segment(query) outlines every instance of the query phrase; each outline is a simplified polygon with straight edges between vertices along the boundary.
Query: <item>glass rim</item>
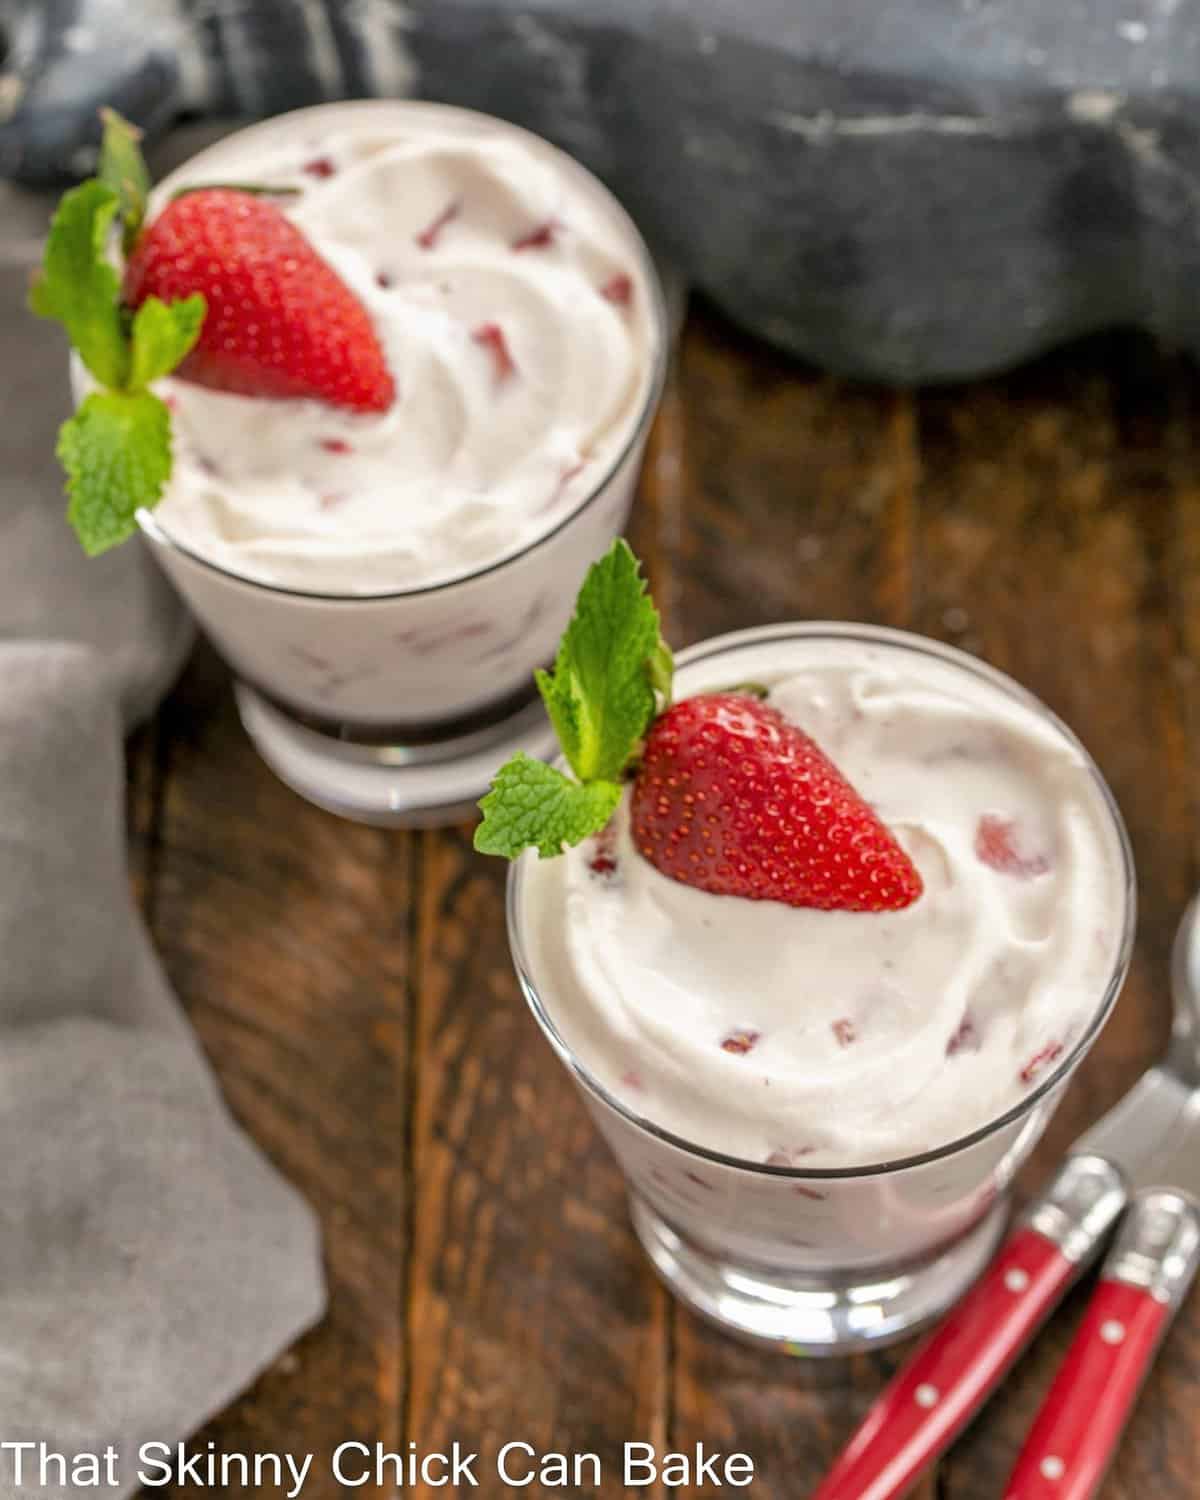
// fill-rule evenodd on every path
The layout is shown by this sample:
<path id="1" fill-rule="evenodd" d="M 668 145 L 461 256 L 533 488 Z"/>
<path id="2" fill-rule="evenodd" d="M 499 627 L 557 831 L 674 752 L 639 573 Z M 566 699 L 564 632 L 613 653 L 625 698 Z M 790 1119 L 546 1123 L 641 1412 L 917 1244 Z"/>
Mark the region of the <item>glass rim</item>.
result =
<path id="1" fill-rule="evenodd" d="M 529 129 L 488 113 L 433 101 L 394 99 L 332 101 L 291 110 L 244 127 L 194 154 L 155 185 L 155 193 L 170 185 L 179 173 L 218 151 L 225 143 L 249 134 L 274 130 L 280 121 L 337 111 L 367 115 L 407 106 L 502 126 L 507 131 L 528 138 L 566 163 L 570 171 L 586 177 L 626 229 L 650 294 L 650 314 L 654 336 L 653 360 L 642 404 L 628 435 L 603 472 L 566 514 L 523 546 L 491 562 L 437 582 L 363 593 L 347 593 L 297 588 L 247 576 L 205 556 L 170 533 L 149 509 L 139 508 L 134 517 L 141 531 L 154 543 L 179 554 L 200 567 L 247 588 L 297 599 L 351 606 L 439 593 L 481 579 L 521 560 L 554 539 L 599 499 L 644 439 L 659 406 L 665 384 L 670 346 L 670 325 L 664 289 L 651 250 L 629 212 L 608 186 L 576 157 Z"/>
<path id="2" fill-rule="evenodd" d="M 1028 1115 L 1071 1074 L 1090 1049 L 1111 1014 L 1128 974 L 1137 922 L 1137 896 L 1134 858 L 1127 830 L 1113 793 L 1092 757 L 1073 730 L 1037 696 L 1006 673 L 957 648 L 913 632 L 852 622 L 812 621 L 763 626 L 724 634 L 685 648 L 676 655 L 676 667 L 684 667 L 745 646 L 768 644 L 774 640 L 804 638 L 857 640 L 912 650 L 961 667 L 1033 707 L 1079 751 L 1108 813 L 1120 855 L 1124 894 L 1123 923 L 1111 974 L 1090 1019 L 1073 1044 L 1036 1086 L 1002 1113 L 945 1144 L 925 1151 L 850 1167 L 804 1168 L 770 1165 L 706 1147 L 682 1137 L 636 1112 L 604 1085 L 583 1065 L 555 1024 L 534 983 L 520 930 L 519 893 L 528 853 L 511 862 L 506 883 L 506 918 L 510 950 L 520 987 L 541 1031 L 577 1083 L 633 1127 L 699 1160 L 767 1177 L 831 1181 L 881 1176 L 942 1161 L 968 1149 Z"/>

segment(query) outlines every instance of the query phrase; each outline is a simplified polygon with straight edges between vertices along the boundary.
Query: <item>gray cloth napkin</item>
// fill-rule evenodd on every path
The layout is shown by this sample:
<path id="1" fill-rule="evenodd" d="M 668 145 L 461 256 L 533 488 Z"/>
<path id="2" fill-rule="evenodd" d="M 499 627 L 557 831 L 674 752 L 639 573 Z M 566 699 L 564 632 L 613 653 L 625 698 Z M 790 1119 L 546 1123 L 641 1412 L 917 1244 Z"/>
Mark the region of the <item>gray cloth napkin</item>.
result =
<path id="1" fill-rule="evenodd" d="M 66 401 L 63 351 L 19 307 L 26 274 L 2 254 L 12 215 L 0 217 L 0 643 L 0 1286 L 0 1440 L 44 1442 L 57 1451 L 100 1453 L 111 1443 L 121 1456 L 121 1493 L 133 1488 L 140 1444 L 181 1441 L 230 1400 L 324 1311 L 318 1231 L 309 1210 L 232 1121 L 148 941 L 129 894 L 124 844 L 122 726 L 151 711 L 177 670 L 191 635 L 184 615 L 138 543 L 94 563 L 82 558 L 64 523 L 60 481 L 52 456 L 53 432 Z M 0 1496 L 52 1497 L 77 1491 L 16 1480 L 10 1454 L 0 1455 Z"/>

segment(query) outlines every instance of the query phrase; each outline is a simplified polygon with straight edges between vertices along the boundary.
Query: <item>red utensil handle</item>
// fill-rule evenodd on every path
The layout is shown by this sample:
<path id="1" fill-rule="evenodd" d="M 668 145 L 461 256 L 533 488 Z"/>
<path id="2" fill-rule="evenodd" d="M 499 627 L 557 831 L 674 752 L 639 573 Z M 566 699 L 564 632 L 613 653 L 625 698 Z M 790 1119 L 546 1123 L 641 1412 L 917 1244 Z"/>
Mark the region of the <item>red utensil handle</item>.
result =
<path id="1" fill-rule="evenodd" d="M 1132 1203 L 1075 1338 L 1035 1420 L 1004 1493 L 1006 1500 L 1087 1500 L 1096 1493 L 1168 1323 L 1188 1290 L 1200 1263 L 1200 1209 L 1192 1199 L 1170 1188 L 1143 1190 Z"/>
<path id="2" fill-rule="evenodd" d="M 905 1493 L 918 1475 L 956 1436 L 995 1388 L 1030 1338 L 1082 1268 L 1049 1238 L 1028 1226 L 1014 1230 L 985 1275 L 929 1337 L 887 1387 L 811 1500 L 892 1500 Z"/>
<path id="3" fill-rule="evenodd" d="M 1004 1493 L 1006 1500 L 1087 1500 L 1098 1488 L 1170 1317 L 1170 1308 L 1144 1288 L 1104 1279 L 1099 1282 L 1084 1319 L 1029 1434 Z"/>

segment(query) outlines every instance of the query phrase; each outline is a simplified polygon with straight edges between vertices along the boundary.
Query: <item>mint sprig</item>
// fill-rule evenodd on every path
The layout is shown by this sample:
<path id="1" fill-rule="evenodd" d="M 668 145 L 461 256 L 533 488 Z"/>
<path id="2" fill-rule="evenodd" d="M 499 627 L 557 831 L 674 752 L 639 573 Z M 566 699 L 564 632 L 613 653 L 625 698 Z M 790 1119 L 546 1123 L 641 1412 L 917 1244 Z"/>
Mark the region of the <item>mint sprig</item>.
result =
<path id="1" fill-rule="evenodd" d="M 148 297 L 133 315 L 122 305 L 119 273 L 109 254 L 115 224 L 121 223 L 126 254 L 134 246 L 143 222 L 149 179 L 138 145 L 139 132 L 112 111 L 105 111 L 99 175 L 66 192 L 52 220 L 41 271 L 29 294 L 33 313 L 60 322 L 99 389 L 89 394 L 60 430 L 57 452 L 67 474 L 68 517 L 85 551 L 94 556 L 126 539 L 136 529 L 136 511 L 158 504 L 172 468 L 170 412 L 148 385 L 175 368 L 197 342 L 207 307 L 200 293 L 168 304 Z"/>
<path id="2" fill-rule="evenodd" d="M 577 844 L 606 824 L 620 800 L 620 783 L 604 780 L 581 783 L 572 779 L 559 770 L 518 751 L 496 774 L 490 791 L 479 803 L 485 818 L 476 831 L 475 847 L 483 852 L 514 858 L 526 848 L 535 847 L 543 858 L 561 854 L 564 846 Z"/>
<path id="3" fill-rule="evenodd" d="M 619 803 L 622 779 L 658 709 L 669 701 L 674 658 L 661 636 L 659 618 L 632 550 L 619 538 L 585 576 L 572 618 L 562 638 L 552 672 L 537 672 L 537 684 L 573 776 L 520 753 L 503 765 L 480 804 L 483 818 L 475 833 L 475 848 L 512 859 L 528 848 L 536 848 L 541 857 L 554 856 L 604 827 Z"/>
<path id="4" fill-rule="evenodd" d="M 123 250 L 127 256 L 132 250 L 144 220 L 151 184 L 150 177 L 140 147 L 142 132 L 110 108 L 100 110 L 103 127 L 103 139 L 98 171 L 99 179 L 117 194 L 123 234 Z"/>

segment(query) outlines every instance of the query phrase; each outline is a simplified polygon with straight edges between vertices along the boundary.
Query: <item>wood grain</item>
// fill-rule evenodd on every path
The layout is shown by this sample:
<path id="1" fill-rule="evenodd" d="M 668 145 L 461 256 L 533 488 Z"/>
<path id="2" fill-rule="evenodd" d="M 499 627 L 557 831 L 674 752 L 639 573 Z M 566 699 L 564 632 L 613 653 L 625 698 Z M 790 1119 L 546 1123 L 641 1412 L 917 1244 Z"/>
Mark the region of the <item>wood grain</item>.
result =
<path id="1" fill-rule="evenodd" d="M 401 1314 L 409 1222 L 406 1179 L 413 838 L 346 824 L 302 802 L 274 778 L 252 749 L 236 722 L 226 674 L 203 649 L 163 714 L 168 750 L 152 927 L 154 938 L 237 1117 L 319 1213 L 324 1233 L 331 1302 L 326 1320 L 194 1441 L 228 1452 L 313 1451 L 318 1455 L 305 1500 L 341 1494 L 327 1472 L 330 1453 L 343 1440 L 400 1444 L 404 1375 Z M 367 1485 L 357 1495 L 391 1494 L 391 1487 Z"/>
<path id="2" fill-rule="evenodd" d="M 226 671 L 204 649 L 156 723 L 130 744 L 131 877 L 171 974 L 239 1118 L 317 1208 L 325 1230 L 331 1291 L 330 1317 L 195 1440 L 234 1451 L 329 1449 L 346 1439 L 481 1451 L 479 1495 L 505 1495 L 490 1462 L 503 1441 L 600 1455 L 604 1495 L 619 1494 L 621 1444 L 744 1449 L 755 1459 L 759 1500 L 804 1496 L 905 1351 L 809 1366 L 744 1348 L 703 1327 L 666 1297 L 632 1239 L 619 1175 L 518 993 L 504 935 L 502 868 L 473 854 L 468 829 L 396 835 L 340 823 L 297 800 L 258 761 L 235 720 Z M 923 629 L 1007 668 L 1063 714 L 1094 752 L 1125 810 L 1139 860 L 1143 923 L 1133 975 L 1114 1020 L 1083 1068 L 1020 1187 L 1038 1183 L 1074 1135 L 1122 1091 L 1162 1044 L 1167 1026 L 1166 959 L 1174 923 L 1197 873 L 1200 737 L 1200 384 L 1193 369 L 1134 338 L 1095 339 L 1015 375 L 961 389 L 906 395 L 845 385 L 769 353 L 702 310 L 692 315 L 654 437 L 633 530 L 674 644 L 786 618 L 855 618 Z M 1168 1342 L 1104 1495 L 1109 1500 L 1191 1495 L 1199 1454 L 1200 1334 L 1193 1302 Z M 1082 1302 L 1076 1296 L 978 1424 L 916 1493 L 920 1500 L 979 1500 L 999 1487 Z M 319 1466 L 304 1494 L 316 1500 L 338 1493 Z"/>
<path id="3" fill-rule="evenodd" d="M 1193 875 L 1187 746 L 1164 564 L 1172 513 L 1162 422 L 1163 386 L 1179 375 L 1169 363 L 1158 364 L 1138 341 L 1105 338 L 1002 380 L 922 399 L 919 431 L 925 472 L 918 550 L 922 584 L 918 626 L 979 653 L 1033 689 L 1071 724 L 1094 753 L 1126 816 L 1138 865 L 1142 920 L 1133 971 L 1115 1015 L 1082 1067 L 1022 1180 L 1023 1191 L 1046 1178 L 1072 1138 L 1127 1088 L 1164 1045 L 1169 1017 L 1166 978 L 1170 941 Z M 999 1493 L 1033 1412 L 1063 1353 L 1085 1292 L 1045 1332 L 1012 1381 L 954 1451 L 942 1470 L 947 1500 Z M 1164 1484 L 1163 1447 L 1186 1442 L 1195 1420 L 1159 1398 L 1165 1382 L 1197 1395 L 1195 1367 L 1181 1369 L 1175 1344 L 1154 1376 L 1107 1488 L 1107 1500 L 1133 1500 Z"/>
<path id="4" fill-rule="evenodd" d="M 565 1071 L 537 1031 L 514 979 L 504 927 L 505 867 L 473 853 L 468 829 L 429 833 L 423 841 L 420 893 L 414 1091 L 415 1238 L 408 1292 L 407 1350 L 412 1376 L 405 1426 L 409 1436 L 434 1450 L 456 1439 L 480 1454 L 480 1493 L 506 1493 L 495 1473 L 495 1457 L 503 1443 L 520 1440 L 537 1450 L 598 1455 L 604 1495 L 622 1494 L 622 1446 L 627 1440 L 663 1444 L 667 1430 L 669 1306 L 627 1227 L 621 1176 L 587 1118 Z M 650 449 L 635 540 L 656 582 L 666 574 L 658 512 L 670 489 L 673 392 Z M 534 1482 L 523 1493 L 554 1492 Z"/>

